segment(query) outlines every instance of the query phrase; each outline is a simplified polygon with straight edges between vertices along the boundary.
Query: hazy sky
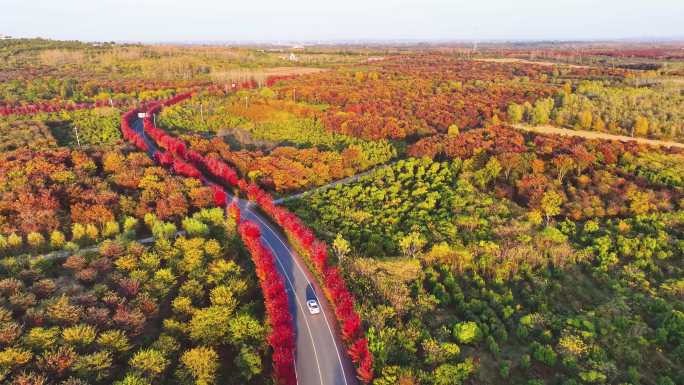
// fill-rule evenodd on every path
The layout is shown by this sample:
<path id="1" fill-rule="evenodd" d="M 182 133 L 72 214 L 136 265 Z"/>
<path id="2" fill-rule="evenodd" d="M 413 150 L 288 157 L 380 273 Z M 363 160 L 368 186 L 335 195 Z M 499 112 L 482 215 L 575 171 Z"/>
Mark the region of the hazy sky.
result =
<path id="1" fill-rule="evenodd" d="M 0 0 L 0 34 L 31 37 L 38 36 L 62 39 L 156 41 L 264 41 L 293 40 L 416 39 L 420 40 L 443 39 L 593 39 L 647 37 L 684 37 L 684 0 L 384 0 L 142 0 Z"/>

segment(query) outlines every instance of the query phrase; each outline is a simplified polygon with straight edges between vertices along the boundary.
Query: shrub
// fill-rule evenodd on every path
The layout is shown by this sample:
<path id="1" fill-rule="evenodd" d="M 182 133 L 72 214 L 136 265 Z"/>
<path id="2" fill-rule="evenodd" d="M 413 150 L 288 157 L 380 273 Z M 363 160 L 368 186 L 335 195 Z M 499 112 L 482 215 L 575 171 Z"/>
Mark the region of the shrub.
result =
<path id="1" fill-rule="evenodd" d="M 50 376 L 60 378 L 64 376 L 68 370 L 70 370 L 75 363 L 78 356 L 71 346 L 61 346 L 56 349 L 45 352 L 39 357 L 37 365 L 41 369 L 50 373 Z"/>
<path id="2" fill-rule="evenodd" d="M 66 328 L 62 331 L 62 337 L 66 343 L 71 344 L 82 347 L 86 347 L 94 342 L 97 335 L 95 328 L 89 325 L 82 324 L 80 325 L 74 326 Z"/>
<path id="3" fill-rule="evenodd" d="M 33 354 L 29 351 L 22 348 L 10 347 L 0 351 L 0 368 L 12 368 L 17 366 L 21 366 L 26 364 L 33 358 Z"/>
<path id="4" fill-rule="evenodd" d="M 59 249 L 63 248 L 66 242 L 66 240 L 65 235 L 61 232 L 57 230 L 54 230 L 50 235 L 50 244 L 53 249 Z"/>
<path id="5" fill-rule="evenodd" d="M 482 333 L 476 322 L 469 321 L 467 322 L 457 323 L 453 329 L 453 335 L 459 342 L 468 344 L 472 343 L 476 343 L 480 341 L 482 337 Z"/>
<path id="6" fill-rule="evenodd" d="M 41 327 L 35 327 L 30 329 L 23 338 L 25 343 L 30 347 L 39 350 L 45 350 L 56 344 L 57 341 L 61 333 L 58 327 L 47 328 Z"/>
<path id="7" fill-rule="evenodd" d="M 10 248 L 14 250 L 18 250 L 22 247 L 23 243 L 23 239 L 18 235 L 15 233 L 13 233 L 8 236 L 7 241 L 8 244 Z"/>
<path id="8" fill-rule="evenodd" d="M 110 221 L 106 222 L 102 231 L 102 236 L 107 238 L 115 236 L 119 234 L 120 230 L 118 222 L 114 221 Z"/>
<path id="9" fill-rule="evenodd" d="M 34 250 L 38 250 L 43 247 L 44 243 L 45 243 L 45 239 L 42 234 L 41 234 L 37 232 L 30 232 L 27 236 L 27 242 L 30 247 Z"/>

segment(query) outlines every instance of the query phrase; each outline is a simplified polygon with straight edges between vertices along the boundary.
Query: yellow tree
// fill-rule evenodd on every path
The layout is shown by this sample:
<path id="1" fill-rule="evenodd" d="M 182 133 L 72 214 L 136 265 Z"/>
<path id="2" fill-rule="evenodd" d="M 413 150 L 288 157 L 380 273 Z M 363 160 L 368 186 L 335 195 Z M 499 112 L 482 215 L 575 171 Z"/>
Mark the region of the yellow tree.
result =
<path id="1" fill-rule="evenodd" d="M 547 190 L 544 194 L 541 200 L 541 209 L 545 216 L 547 225 L 550 222 L 551 218 L 561 213 L 560 207 L 563 202 L 563 197 L 559 193 L 554 190 Z"/>
<path id="2" fill-rule="evenodd" d="M 649 124 L 648 119 L 642 116 L 638 116 L 635 120 L 632 128 L 632 132 L 631 136 L 645 136 L 648 134 Z"/>
<path id="3" fill-rule="evenodd" d="M 216 376 L 219 366 L 218 359 L 219 357 L 217 353 L 213 348 L 209 347 L 200 346 L 187 351 L 181 356 L 181 362 L 194 379 L 196 385 L 209 385 L 214 384 L 216 380 Z"/>

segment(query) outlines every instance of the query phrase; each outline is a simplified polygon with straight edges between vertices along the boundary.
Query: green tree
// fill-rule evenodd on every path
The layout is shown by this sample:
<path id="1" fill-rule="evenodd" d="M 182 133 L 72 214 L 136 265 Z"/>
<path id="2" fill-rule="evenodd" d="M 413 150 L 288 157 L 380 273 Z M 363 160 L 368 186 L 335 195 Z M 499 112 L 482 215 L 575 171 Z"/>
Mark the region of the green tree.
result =
<path id="1" fill-rule="evenodd" d="M 184 229 L 187 233 L 189 237 L 206 237 L 209 233 L 209 228 L 206 224 L 201 221 L 194 218 L 184 218 L 182 224 Z"/>
<path id="2" fill-rule="evenodd" d="M 470 321 L 455 324 L 453 330 L 453 334 L 457 341 L 467 344 L 479 342 L 482 338 L 482 332 L 476 322 Z"/>
<path id="3" fill-rule="evenodd" d="M 543 363 L 551 367 L 555 365 L 557 361 L 557 355 L 551 346 L 547 345 L 542 345 L 535 342 L 533 345 L 533 358 L 538 361 Z"/>
<path id="4" fill-rule="evenodd" d="M 508 105 L 507 114 L 509 122 L 516 124 L 521 122 L 523 118 L 524 114 L 524 110 L 522 106 L 518 104 L 514 103 L 512 103 Z"/>
<path id="5" fill-rule="evenodd" d="M 235 359 L 235 365 L 239 368 L 241 376 L 247 380 L 251 379 L 262 372 L 262 364 L 261 359 L 258 353 L 253 349 L 246 346 L 242 346 L 239 353 Z"/>
<path id="6" fill-rule="evenodd" d="M 231 343 L 236 346 L 249 344 L 253 345 L 257 345 L 264 339 L 265 329 L 259 321 L 249 314 L 240 314 L 229 321 L 229 327 Z"/>
<path id="7" fill-rule="evenodd" d="M 535 125 L 543 125 L 548 123 L 550 118 L 550 114 L 554 104 L 553 99 L 547 98 L 545 99 L 541 99 L 536 101 L 533 108 L 532 113 L 531 123 Z"/>

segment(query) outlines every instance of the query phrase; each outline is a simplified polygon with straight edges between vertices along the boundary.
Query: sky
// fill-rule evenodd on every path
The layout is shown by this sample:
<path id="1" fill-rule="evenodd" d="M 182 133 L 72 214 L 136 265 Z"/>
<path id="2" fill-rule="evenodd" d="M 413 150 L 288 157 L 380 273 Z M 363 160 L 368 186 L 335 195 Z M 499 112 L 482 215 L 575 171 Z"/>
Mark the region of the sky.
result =
<path id="1" fill-rule="evenodd" d="M 185 42 L 262 42 L 386 40 L 416 40 L 420 41 L 449 40 L 582 40 L 636 38 L 684 38 L 684 0 L 371 0 L 55 0 L 0 0 L 0 34 L 21 37 L 43 37 L 59 39 L 94 41 Z"/>

